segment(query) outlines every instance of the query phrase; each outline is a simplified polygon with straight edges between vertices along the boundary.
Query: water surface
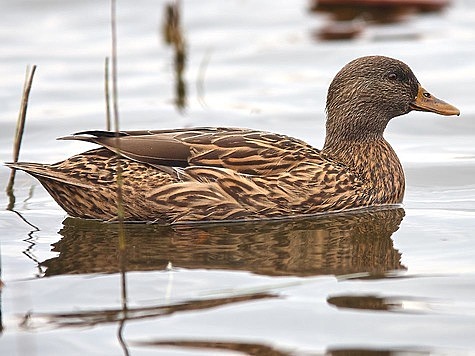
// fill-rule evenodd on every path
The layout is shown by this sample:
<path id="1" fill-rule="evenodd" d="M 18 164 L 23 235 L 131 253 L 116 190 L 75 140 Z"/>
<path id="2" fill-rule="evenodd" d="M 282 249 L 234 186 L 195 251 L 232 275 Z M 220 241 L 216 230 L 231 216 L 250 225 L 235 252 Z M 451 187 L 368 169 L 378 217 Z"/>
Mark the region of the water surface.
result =
<path id="1" fill-rule="evenodd" d="M 220 354 L 313 354 L 355 355 L 380 353 L 393 354 L 475 354 L 475 145 L 475 105 L 472 97 L 475 90 L 475 8 L 470 1 L 456 1 L 442 13 L 410 16 L 405 22 L 368 25 L 358 39 L 325 43 L 315 37 L 315 32 L 327 23 L 328 15 L 310 13 L 306 1 L 182 1 L 182 24 L 188 58 L 182 77 L 185 93 L 181 108 L 177 107 L 176 80 L 173 49 L 162 40 L 165 1 L 119 1 L 119 104 L 122 129 L 163 128 L 193 126 L 235 126 L 269 130 L 299 137 L 320 148 L 324 138 L 324 106 L 326 90 L 334 74 L 348 61 L 362 55 L 381 54 L 398 58 L 409 64 L 427 90 L 460 108 L 460 118 L 445 118 L 425 113 L 411 113 L 390 123 L 386 135 L 400 157 L 408 179 L 404 208 L 346 214 L 295 221 L 184 227 L 126 226 L 126 254 L 119 253 L 116 226 L 68 218 L 37 182 L 21 172 L 16 176 L 14 211 L 5 210 L 10 202 L 7 194 L 0 194 L 1 268 L 1 354 L 13 355 L 88 354 L 92 355 L 121 354 L 201 355 Z M 26 64 L 37 64 L 20 160 L 54 162 L 92 146 L 76 142 L 54 140 L 75 131 L 105 128 L 103 77 L 104 58 L 110 49 L 108 1 L 2 1 L 0 20 L 0 162 L 9 160 Z M 0 166 L 0 189 L 4 192 L 10 170 Z"/>

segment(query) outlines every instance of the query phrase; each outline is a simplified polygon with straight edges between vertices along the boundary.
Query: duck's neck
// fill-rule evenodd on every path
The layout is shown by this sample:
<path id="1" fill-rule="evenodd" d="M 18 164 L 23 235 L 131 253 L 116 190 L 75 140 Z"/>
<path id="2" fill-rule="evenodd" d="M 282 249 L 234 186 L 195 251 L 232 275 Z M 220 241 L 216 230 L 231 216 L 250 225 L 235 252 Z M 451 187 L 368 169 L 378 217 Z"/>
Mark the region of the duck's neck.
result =
<path id="1" fill-rule="evenodd" d="M 368 188 L 368 192 L 373 199 L 372 204 L 394 204 L 401 203 L 403 198 L 405 187 L 405 182 L 404 173 L 400 162 L 396 154 L 390 145 L 380 134 L 376 135 L 370 135 L 357 139 L 333 138 L 327 136 L 322 152 L 330 158 L 346 165 L 349 169 L 357 174 L 366 184 Z"/>

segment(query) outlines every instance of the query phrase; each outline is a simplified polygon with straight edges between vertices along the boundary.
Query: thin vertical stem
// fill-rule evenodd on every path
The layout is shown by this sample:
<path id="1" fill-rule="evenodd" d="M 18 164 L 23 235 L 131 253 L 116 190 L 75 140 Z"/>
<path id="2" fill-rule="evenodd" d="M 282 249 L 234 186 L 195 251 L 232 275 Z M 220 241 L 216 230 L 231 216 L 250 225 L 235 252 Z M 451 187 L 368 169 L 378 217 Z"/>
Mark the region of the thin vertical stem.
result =
<path id="1" fill-rule="evenodd" d="M 110 101 L 109 80 L 109 57 L 105 57 L 105 71 L 104 75 L 105 75 L 104 79 L 105 91 L 106 113 L 106 130 L 109 131 L 111 130 L 111 124 Z"/>
<path id="2" fill-rule="evenodd" d="M 112 44 L 112 89 L 113 105 L 113 109 L 115 130 L 117 134 L 119 130 L 119 119 L 118 100 L 117 77 L 117 37 L 116 14 L 116 0 L 111 0 L 111 22 Z"/>
<path id="3" fill-rule="evenodd" d="M 22 98 L 17 123 L 14 140 L 13 155 L 13 160 L 16 164 L 18 161 L 24 130 L 29 97 L 32 85 L 34 74 L 36 70 L 36 65 L 33 65 L 30 70 L 29 66 L 27 67 L 23 89 Z M 9 198 L 9 203 L 6 210 L 13 210 L 15 202 L 15 197 L 13 191 L 14 182 L 15 178 L 15 169 L 11 170 L 9 179 L 6 190 L 7 194 Z"/>
<path id="4" fill-rule="evenodd" d="M 123 315 L 123 319 L 120 324 L 118 332 L 119 342 L 124 352 L 124 356 L 129 354 L 123 333 L 123 329 L 127 318 L 127 294 L 126 271 L 126 245 L 124 219 L 124 213 L 123 194 L 122 190 L 123 186 L 121 157 L 120 140 L 119 115 L 118 104 L 117 73 L 117 37 L 116 14 L 116 0 L 111 0 L 111 22 L 112 44 L 112 95 L 113 105 L 114 127 L 116 143 L 117 165 L 117 207 L 119 260 L 121 275 L 121 292 Z"/>
<path id="5" fill-rule="evenodd" d="M 120 135 L 119 120 L 118 99 L 117 76 L 117 38 L 116 15 L 116 0 L 111 0 L 111 22 L 112 44 L 112 93 L 113 105 L 114 127 L 116 140 L 117 156 L 117 195 L 118 219 L 119 223 L 123 223 L 124 219 L 123 195 L 122 192 L 122 168 L 120 158 L 120 141 L 119 137 Z"/>
<path id="6" fill-rule="evenodd" d="M 22 100 L 19 113 L 16 130 L 15 137 L 13 156 L 14 163 L 18 161 L 21 144 L 24 130 L 27 110 L 30 92 L 35 71 L 36 71 L 36 65 L 33 65 L 31 69 L 27 66 L 25 81 L 23 91 Z"/>

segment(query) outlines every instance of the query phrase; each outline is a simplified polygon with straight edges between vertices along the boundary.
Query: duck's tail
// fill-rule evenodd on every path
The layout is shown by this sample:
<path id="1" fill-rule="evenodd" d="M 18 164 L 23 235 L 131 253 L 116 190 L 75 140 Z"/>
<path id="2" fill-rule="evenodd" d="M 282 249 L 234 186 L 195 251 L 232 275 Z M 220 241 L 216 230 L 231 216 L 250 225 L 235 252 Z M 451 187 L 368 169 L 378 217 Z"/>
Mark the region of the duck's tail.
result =
<path id="1" fill-rule="evenodd" d="M 65 174 L 58 170 L 54 169 L 52 165 L 29 162 L 8 162 L 4 164 L 11 169 L 21 170 L 31 175 L 40 181 L 44 185 L 45 182 L 56 182 L 65 184 L 72 185 L 83 188 L 92 188 L 92 186 L 83 183 L 78 181 L 71 180 L 71 178 Z"/>
<path id="2" fill-rule="evenodd" d="M 105 191 L 98 189 L 77 177 L 72 177 L 55 165 L 24 162 L 6 163 L 7 167 L 24 171 L 36 178 L 53 198 L 70 216 L 95 219 L 100 218 L 104 220 L 113 219 L 117 214 L 112 207 L 116 206 L 113 198 Z"/>

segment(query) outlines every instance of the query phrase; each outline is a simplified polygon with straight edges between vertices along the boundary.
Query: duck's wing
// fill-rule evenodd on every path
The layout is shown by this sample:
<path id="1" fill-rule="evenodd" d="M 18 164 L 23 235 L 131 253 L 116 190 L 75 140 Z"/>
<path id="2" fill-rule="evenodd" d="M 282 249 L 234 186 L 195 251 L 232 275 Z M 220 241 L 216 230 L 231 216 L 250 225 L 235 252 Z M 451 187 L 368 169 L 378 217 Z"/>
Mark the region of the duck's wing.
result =
<path id="1" fill-rule="evenodd" d="M 284 135 L 246 129 L 230 128 L 194 128 L 190 129 L 137 131 L 122 131 L 117 138 L 114 132 L 104 131 L 83 131 L 61 139 L 81 140 L 98 144 L 112 151 L 119 151 L 121 155 L 136 161 L 156 165 L 176 167 L 205 166 L 228 168 L 240 173 L 260 175 L 274 174 L 280 172 L 290 170 L 302 161 L 316 159 L 320 160 L 320 152 L 304 142 Z"/>

